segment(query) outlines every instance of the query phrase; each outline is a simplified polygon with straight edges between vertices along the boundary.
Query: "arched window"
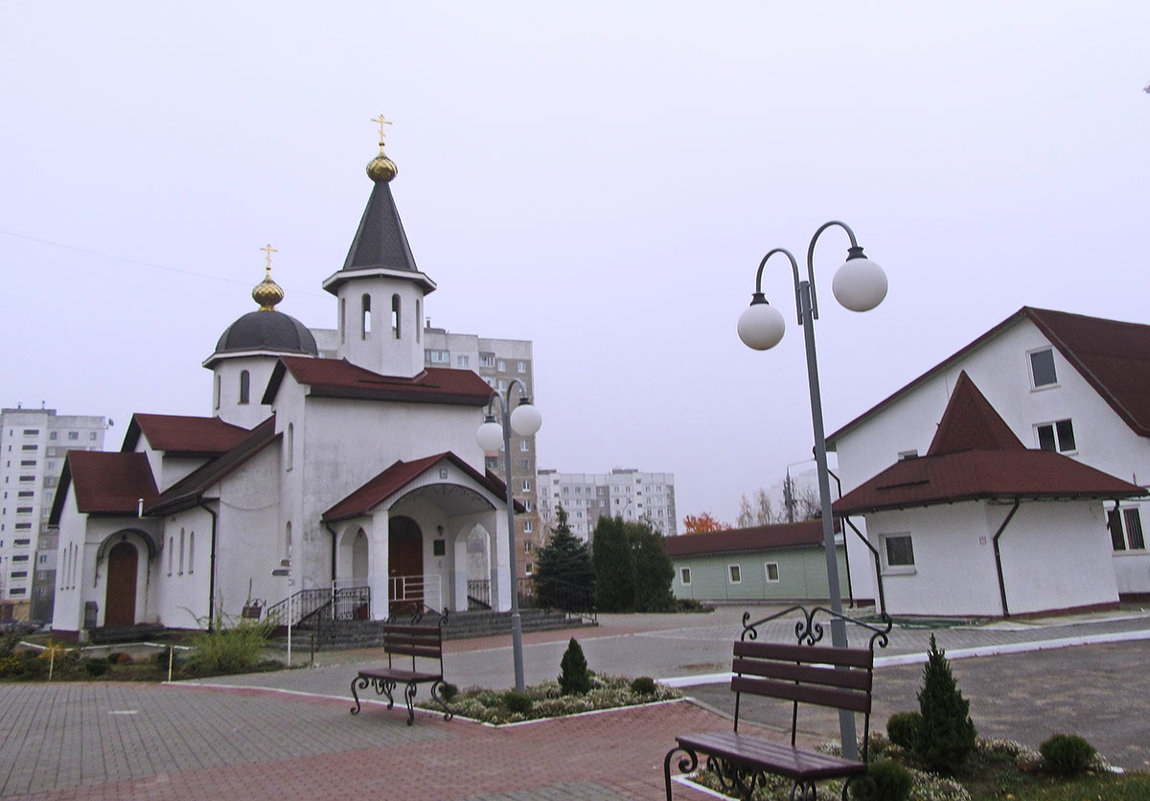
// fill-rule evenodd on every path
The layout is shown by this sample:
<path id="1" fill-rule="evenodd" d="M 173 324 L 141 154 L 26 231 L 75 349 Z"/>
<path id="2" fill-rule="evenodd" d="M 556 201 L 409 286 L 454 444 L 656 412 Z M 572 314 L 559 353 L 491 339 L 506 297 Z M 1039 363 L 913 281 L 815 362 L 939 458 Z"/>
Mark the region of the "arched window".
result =
<path id="1" fill-rule="evenodd" d="M 339 298 L 339 321 L 338 325 L 339 329 L 340 344 L 345 343 L 346 317 L 346 298 Z"/>
<path id="2" fill-rule="evenodd" d="M 416 341 L 417 343 L 421 342 L 421 332 L 423 324 L 422 319 L 421 301 L 417 299 L 416 301 L 415 314 L 415 327 Z"/>
<path id="3" fill-rule="evenodd" d="M 293 549 L 293 544 L 292 525 L 290 521 L 286 523 L 285 538 L 285 558 L 291 561 Z"/>
<path id="4" fill-rule="evenodd" d="M 184 528 L 181 528 L 180 548 L 179 557 L 178 572 L 181 576 L 184 571 L 185 555 L 186 533 Z"/>
<path id="5" fill-rule="evenodd" d="M 187 572 L 190 574 L 194 573 L 195 540 L 195 535 L 194 531 L 189 532 L 188 541 L 188 568 Z"/>
<path id="6" fill-rule="evenodd" d="M 361 337 L 366 340 L 371 331 L 371 298 L 369 294 L 363 294 L 361 300 Z"/>
<path id="7" fill-rule="evenodd" d="M 221 376 L 217 374 L 215 377 L 214 388 L 214 408 L 218 410 L 220 406 L 221 390 Z"/>
<path id="8" fill-rule="evenodd" d="M 288 471 L 292 470 L 294 457 L 294 425 L 289 422 L 285 440 L 285 469 Z"/>
<path id="9" fill-rule="evenodd" d="M 169 535 L 168 550 L 168 560 L 167 575 L 170 576 L 173 574 L 174 550 L 174 537 Z"/>
<path id="10" fill-rule="evenodd" d="M 239 381 L 239 404 L 244 405 L 248 404 L 250 399 L 250 374 L 248 370 L 244 370 L 240 372 Z"/>
<path id="11" fill-rule="evenodd" d="M 399 294 L 393 294 L 391 301 L 391 316 L 392 334 L 395 339 L 399 339 L 401 335 L 400 333 L 401 329 L 400 308 L 401 300 Z"/>

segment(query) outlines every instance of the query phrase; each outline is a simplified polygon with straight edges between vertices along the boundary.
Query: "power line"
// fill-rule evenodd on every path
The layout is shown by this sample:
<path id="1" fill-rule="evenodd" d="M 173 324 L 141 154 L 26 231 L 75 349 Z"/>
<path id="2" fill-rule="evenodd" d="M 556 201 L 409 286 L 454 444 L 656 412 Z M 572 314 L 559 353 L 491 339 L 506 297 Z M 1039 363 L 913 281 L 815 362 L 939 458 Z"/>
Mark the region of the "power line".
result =
<path id="1" fill-rule="evenodd" d="M 252 286 L 249 281 L 160 264 L 152 262 L 120 256 L 82 247 L 67 244 L 0 229 L 0 234 L 35 243 L 105 259 L 136 265 L 199 278 L 205 278 L 213 280 L 248 287 Z M 291 293 L 310 297 L 319 298 L 325 297 L 313 292 L 292 288 Z"/>

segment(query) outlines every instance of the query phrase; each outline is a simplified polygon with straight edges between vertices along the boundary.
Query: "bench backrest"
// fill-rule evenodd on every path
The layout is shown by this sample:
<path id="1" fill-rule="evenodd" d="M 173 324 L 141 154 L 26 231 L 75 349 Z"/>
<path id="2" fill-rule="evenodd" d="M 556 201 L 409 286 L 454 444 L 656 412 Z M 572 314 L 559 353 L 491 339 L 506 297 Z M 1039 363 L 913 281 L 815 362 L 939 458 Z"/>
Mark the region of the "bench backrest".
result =
<path id="1" fill-rule="evenodd" d="M 798 645 L 741 640 L 734 643 L 731 689 L 736 693 L 734 728 L 738 730 L 741 697 L 743 693 L 792 701 L 791 742 L 795 743 L 798 704 L 808 703 L 865 714 L 864 744 L 869 733 L 874 654 L 869 648 L 847 648 Z"/>
<path id="2" fill-rule="evenodd" d="M 438 673 L 442 676 L 442 626 L 386 623 L 383 628 L 383 645 L 388 657 L 389 667 L 394 667 L 393 657 L 411 657 L 411 670 L 416 671 L 417 658 L 431 659 L 438 661 Z"/>

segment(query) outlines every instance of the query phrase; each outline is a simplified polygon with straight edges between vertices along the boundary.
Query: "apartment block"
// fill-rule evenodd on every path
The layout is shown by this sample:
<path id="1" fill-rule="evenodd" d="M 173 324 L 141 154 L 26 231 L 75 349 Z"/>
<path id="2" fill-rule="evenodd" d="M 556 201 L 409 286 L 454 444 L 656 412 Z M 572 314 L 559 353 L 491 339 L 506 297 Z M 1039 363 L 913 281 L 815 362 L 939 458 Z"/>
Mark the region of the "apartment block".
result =
<path id="1" fill-rule="evenodd" d="M 0 617 L 50 621 L 55 587 L 56 557 L 56 534 L 46 527 L 66 454 L 70 450 L 103 450 L 105 417 L 58 415 L 54 409 L 26 409 L 19 407 L 0 409 Z"/>
<path id="2" fill-rule="evenodd" d="M 561 504 L 568 515 L 568 525 L 573 534 L 589 542 L 600 516 L 619 516 L 628 521 L 645 520 L 666 537 L 678 534 L 676 518 L 673 474 L 644 472 L 627 468 L 615 468 L 609 473 L 567 473 L 549 469 L 538 470 L 538 508 L 544 527 L 549 530 L 555 523 L 556 511 Z"/>

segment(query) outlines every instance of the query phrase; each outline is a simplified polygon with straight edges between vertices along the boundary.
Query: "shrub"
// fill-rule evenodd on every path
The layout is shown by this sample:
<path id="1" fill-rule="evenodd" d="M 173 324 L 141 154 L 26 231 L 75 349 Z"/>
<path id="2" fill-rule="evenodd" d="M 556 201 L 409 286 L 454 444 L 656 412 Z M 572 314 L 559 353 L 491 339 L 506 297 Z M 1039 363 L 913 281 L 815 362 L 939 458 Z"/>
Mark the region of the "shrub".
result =
<path id="1" fill-rule="evenodd" d="M 503 694 L 502 699 L 503 704 L 511 714 L 527 714 L 531 709 L 533 705 L 532 699 L 526 694 L 517 692 L 513 690 L 508 690 Z"/>
<path id="2" fill-rule="evenodd" d="M 1040 745 L 1040 751 L 1044 770 L 1059 777 L 1073 777 L 1086 772 L 1090 767 L 1097 750 L 1082 737 L 1070 734 L 1055 734 Z"/>
<path id="3" fill-rule="evenodd" d="M 84 668 L 89 677 L 96 678 L 103 676 L 108 672 L 110 666 L 106 659 L 89 659 L 84 661 Z"/>
<path id="4" fill-rule="evenodd" d="M 889 719 L 887 725 L 887 734 L 890 741 L 894 744 L 908 751 L 913 750 L 922 717 L 919 712 L 903 712 L 892 715 Z"/>
<path id="5" fill-rule="evenodd" d="M 565 695 L 584 694 L 591 690 L 591 678 L 586 659 L 581 648 L 575 638 L 571 638 L 568 646 L 561 661 L 561 672 L 558 679 L 561 693 Z"/>
<path id="6" fill-rule="evenodd" d="M 631 691 L 638 695 L 642 696 L 653 695 L 656 691 L 656 685 L 654 680 L 649 677 L 639 677 L 630 682 L 630 687 Z"/>
<path id="7" fill-rule="evenodd" d="M 454 684 L 443 682 L 438 686 L 438 693 L 441 699 L 445 702 L 449 702 L 455 698 L 459 692 L 459 688 Z"/>
<path id="8" fill-rule="evenodd" d="M 931 770 L 953 775 L 975 748 L 977 736 L 975 727 L 969 715 L 969 703 L 959 691 L 944 651 L 937 647 L 935 636 L 931 634 L 928 660 L 923 672 L 923 686 L 918 695 L 921 718 L 918 725 L 913 752 L 915 757 Z"/>
<path id="9" fill-rule="evenodd" d="M 912 777 L 908 770 L 896 761 L 889 759 L 871 764 L 868 769 L 870 777 L 875 781 L 875 793 L 870 801 L 906 801 L 909 797 L 912 786 Z"/>
<path id="10" fill-rule="evenodd" d="M 244 620 L 233 626 L 212 631 L 197 632 L 189 639 L 192 648 L 185 659 L 186 666 L 194 675 L 211 675 L 248 672 L 257 666 L 271 632 L 270 625 L 265 621 Z"/>

